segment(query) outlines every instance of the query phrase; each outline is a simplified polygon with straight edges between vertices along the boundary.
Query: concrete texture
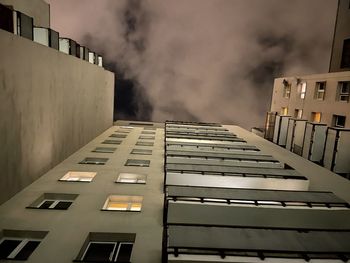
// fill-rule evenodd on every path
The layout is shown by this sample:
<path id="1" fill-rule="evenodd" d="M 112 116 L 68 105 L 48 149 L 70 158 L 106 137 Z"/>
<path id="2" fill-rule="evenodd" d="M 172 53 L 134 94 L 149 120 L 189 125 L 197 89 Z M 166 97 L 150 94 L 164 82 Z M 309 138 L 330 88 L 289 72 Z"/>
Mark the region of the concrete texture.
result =
<path id="1" fill-rule="evenodd" d="M 113 109 L 114 75 L 100 67 L 66 54 L 4 31 L 0 29 L 0 90 L 1 94 L 0 99 L 0 166 L 2 170 L 0 178 L 0 204 L 28 185 L 113 124 Z"/>
<path id="2" fill-rule="evenodd" d="M 12 6 L 14 10 L 20 11 L 21 12 L 31 17 L 33 17 L 34 21 L 34 25 L 40 27 L 44 27 L 49 28 L 50 26 L 50 8 L 49 4 L 42 0 L 29 0 L 31 1 L 23 0 L 0 0 L 0 3 L 4 5 Z"/>
<path id="3" fill-rule="evenodd" d="M 118 129 L 115 125 L 109 129 L 58 165 L 7 202 L 0 206 L 0 229 L 29 230 L 44 230 L 49 232 L 38 247 L 26 262 L 31 263 L 45 262 L 56 263 L 71 263 L 77 256 L 89 232 L 126 233 L 136 233 L 136 238 L 132 253 L 131 262 L 156 263 L 161 261 L 162 242 L 163 190 L 164 172 L 163 174 L 164 129 L 157 129 L 153 147 L 140 147 L 135 145 L 143 129 L 142 127 L 132 129 L 114 153 L 100 153 L 92 152 L 96 147 L 107 146 L 100 144 Z M 43 193 L 62 193 L 79 195 L 68 210 L 55 210 L 25 209 Z M 134 195 L 143 196 L 142 208 L 141 212 L 101 211 L 108 195 Z M 63 182 L 57 181 L 69 171 L 92 171 L 97 173 L 92 182 Z M 146 184 L 125 184 L 115 183 L 120 172 L 147 174 Z M 99 165 L 77 164 L 86 157 L 100 157 L 109 159 L 105 165 Z M 150 167 L 137 167 L 125 166 L 127 159 L 139 159 L 150 160 Z M 152 155 L 141 155 L 129 154 L 135 148 L 146 148 L 152 150 Z"/>

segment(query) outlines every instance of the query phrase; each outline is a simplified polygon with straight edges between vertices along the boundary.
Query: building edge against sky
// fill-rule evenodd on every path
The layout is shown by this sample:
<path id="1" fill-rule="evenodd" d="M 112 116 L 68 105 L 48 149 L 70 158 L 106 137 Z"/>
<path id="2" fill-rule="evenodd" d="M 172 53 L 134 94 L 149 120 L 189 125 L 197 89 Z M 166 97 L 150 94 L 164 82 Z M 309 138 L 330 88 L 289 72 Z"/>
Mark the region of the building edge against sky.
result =
<path id="1" fill-rule="evenodd" d="M 18 13 L 1 5 L 2 22 L 0 32 L 0 52 L 1 56 L 0 67 L 0 85 L 2 92 L 0 99 L 0 124 L 1 136 L 0 165 L 2 172 L 0 179 L 0 203 L 5 201 L 84 145 L 103 131 L 110 127 L 113 121 L 113 107 L 114 75 L 100 66 L 94 65 L 86 59 L 64 53 L 59 51 L 59 33 L 48 29 L 50 22 L 49 5 L 42 0 L 28 1 L 1 0 L 0 4 L 9 5 Z M 46 45 L 37 43 L 36 29 L 43 33 L 49 33 Z M 12 25 L 12 16 L 16 18 L 17 27 Z M 11 25 L 15 33 L 6 31 L 10 29 Z M 45 34 L 39 35 L 43 38 Z"/>

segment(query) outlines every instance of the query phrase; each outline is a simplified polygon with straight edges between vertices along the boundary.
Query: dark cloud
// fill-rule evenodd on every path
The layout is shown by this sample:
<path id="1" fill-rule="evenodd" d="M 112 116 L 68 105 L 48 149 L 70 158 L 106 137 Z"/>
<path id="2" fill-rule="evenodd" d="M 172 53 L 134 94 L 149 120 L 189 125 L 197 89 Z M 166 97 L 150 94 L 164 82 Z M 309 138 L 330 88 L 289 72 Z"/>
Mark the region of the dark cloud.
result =
<path id="1" fill-rule="evenodd" d="M 246 128 L 263 125 L 265 113 L 269 106 L 274 77 L 285 75 L 319 73 L 327 71 L 336 9 L 336 0 L 204 0 L 117 0 L 81 1 L 51 0 L 53 24 L 61 33 L 81 41 L 87 33 L 93 36 L 93 45 L 105 55 L 105 60 L 111 64 L 117 72 L 117 110 L 127 117 L 160 121 L 168 119 L 179 119 L 222 122 L 229 124 L 238 124 Z M 128 80 L 124 84 L 120 77 Z M 123 99 L 118 104 L 118 96 Z"/>

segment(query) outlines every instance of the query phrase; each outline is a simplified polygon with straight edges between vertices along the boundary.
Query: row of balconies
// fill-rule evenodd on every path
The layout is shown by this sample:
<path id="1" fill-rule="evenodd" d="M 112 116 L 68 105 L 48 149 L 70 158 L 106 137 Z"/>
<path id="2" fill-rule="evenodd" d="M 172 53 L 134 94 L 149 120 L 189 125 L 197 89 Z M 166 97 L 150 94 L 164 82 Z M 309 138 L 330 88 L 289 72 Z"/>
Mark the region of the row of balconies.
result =
<path id="1" fill-rule="evenodd" d="M 26 38 L 35 42 L 43 45 L 60 51 L 64 53 L 81 59 L 89 62 L 89 63 L 97 65 L 101 67 L 103 66 L 103 57 L 90 50 L 86 47 L 79 44 L 75 41 L 71 39 L 59 37 L 59 33 L 54 30 L 50 28 L 38 27 L 34 26 L 33 22 L 33 18 L 25 14 L 0 4 L 0 29 L 2 29 L 12 33 Z"/>

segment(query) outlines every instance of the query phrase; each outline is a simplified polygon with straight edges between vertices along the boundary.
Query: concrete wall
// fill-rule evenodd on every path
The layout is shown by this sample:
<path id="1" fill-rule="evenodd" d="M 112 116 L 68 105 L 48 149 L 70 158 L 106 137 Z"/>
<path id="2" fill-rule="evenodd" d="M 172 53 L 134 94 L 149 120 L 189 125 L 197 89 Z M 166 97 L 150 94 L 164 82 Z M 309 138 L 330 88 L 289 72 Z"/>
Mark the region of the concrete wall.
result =
<path id="1" fill-rule="evenodd" d="M 0 30 L 0 88 L 1 92 L 0 101 L 0 166 L 2 170 L 0 177 L 0 204 L 29 184 L 112 125 L 113 113 L 114 75 L 100 67 L 66 54 L 4 31 Z"/>
<path id="2" fill-rule="evenodd" d="M 343 71 L 350 70 L 350 68 L 341 68 L 341 62 L 343 47 L 343 41 L 350 38 L 350 7 L 349 9 L 350 4 L 350 0 L 339 0 L 338 5 L 338 9 L 336 21 L 335 28 L 333 43 L 329 71 L 332 72 Z"/>
<path id="3" fill-rule="evenodd" d="M 338 81 L 350 81 L 350 71 L 346 71 L 344 72 L 317 74 L 304 76 L 286 77 L 275 79 L 271 106 L 271 110 L 280 113 L 282 107 L 288 107 L 288 114 L 293 117 L 295 109 L 303 109 L 303 113 L 302 118 L 311 121 L 311 112 L 322 112 L 321 121 L 329 126 L 332 126 L 332 120 L 333 114 L 346 116 L 345 128 L 350 128 L 350 103 L 348 102 L 336 100 L 338 85 Z M 314 99 L 316 84 L 315 82 L 326 81 L 326 88 L 324 100 L 320 100 Z M 297 84 L 297 79 L 307 82 L 306 94 L 305 99 L 301 99 Z M 286 80 L 292 84 L 290 98 L 283 98 L 283 80 Z"/>
<path id="4" fill-rule="evenodd" d="M 49 4 L 42 0 L 29 0 L 31 1 L 25 0 L 0 0 L 0 3 L 4 5 L 13 6 L 13 9 L 21 12 L 31 17 L 33 17 L 34 21 L 34 25 L 37 26 L 49 28 L 50 26 L 50 8 Z"/>
<path id="5" fill-rule="evenodd" d="M 106 139 L 114 139 L 109 136 L 119 129 L 114 126 L 109 129 L 22 191 L 13 198 L 0 206 L 0 229 L 27 230 L 44 230 L 49 232 L 38 247 L 26 262 L 31 263 L 45 262 L 56 263 L 71 263 L 77 256 L 89 232 L 126 233 L 137 233 L 132 253 L 131 262 L 155 263 L 161 262 L 162 240 L 163 190 L 164 173 L 163 169 L 164 139 L 164 129 L 157 129 L 153 147 L 134 146 L 143 128 L 139 127 L 132 129 L 125 139 L 115 138 L 123 142 L 119 145 L 100 144 Z M 79 195 L 68 210 L 25 209 L 29 205 L 43 193 L 66 193 Z M 101 210 L 106 199 L 109 194 L 124 195 L 143 195 L 142 212 L 102 211 Z M 92 182 L 62 182 L 58 181 L 67 171 L 92 171 L 97 173 Z M 120 172 L 147 174 L 146 184 L 120 184 L 115 182 Z M 86 157 L 100 157 L 109 159 L 105 165 L 77 164 Z M 150 160 L 150 167 L 141 167 L 123 166 L 128 159 L 139 159 Z M 114 153 L 100 153 L 90 152 L 97 147 L 118 147 Z M 133 148 L 144 148 L 152 150 L 152 155 L 135 155 L 130 153 Z"/>

